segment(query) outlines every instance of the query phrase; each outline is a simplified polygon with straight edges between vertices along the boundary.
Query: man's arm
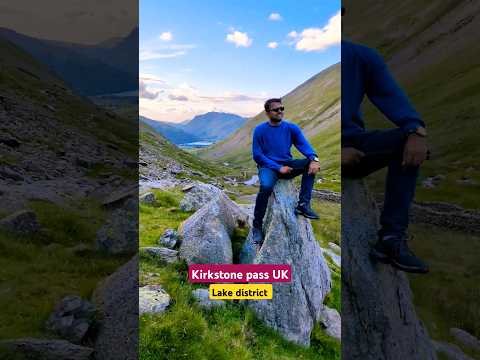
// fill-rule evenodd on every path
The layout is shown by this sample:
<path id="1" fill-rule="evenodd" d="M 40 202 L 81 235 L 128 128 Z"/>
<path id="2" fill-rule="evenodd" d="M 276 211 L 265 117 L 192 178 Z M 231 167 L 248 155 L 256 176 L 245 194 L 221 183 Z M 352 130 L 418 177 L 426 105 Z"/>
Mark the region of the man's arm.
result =
<path id="1" fill-rule="evenodd" d="M 425 127 L 424 123 L 421 119 L 419 115 L 409 101 L 403 90 L 399 87 L 382 58 L 376 51 L 372 50 L 369 54 L 367 67 L 369 72 L 367 77 L 366 92 L 368 97 L 377 108 L 390 120 L 407 133 L 414 131 L 420 127 Z"/>
<path id="2" fill-rule="evenodd" d="M 307 158 L 311 160 L 318 156 L 317 155 L 307 140 L 304 136 L 301 130 L 297 125 L 293 124 L 291 124 L 292 134 L 292 138 L 294 146 Z"/>
<path id="3" fill-rule="evenodd" d="M 252 146 L 253 159 L 259 166 L 264 167 L 265 167 L 278 171 L 280 170 L 282 166 L 274 161 L 265 156 L 263 152 L 260 144 L 259 137 L 257 130 L 255 130 L 253 135 Z"/>

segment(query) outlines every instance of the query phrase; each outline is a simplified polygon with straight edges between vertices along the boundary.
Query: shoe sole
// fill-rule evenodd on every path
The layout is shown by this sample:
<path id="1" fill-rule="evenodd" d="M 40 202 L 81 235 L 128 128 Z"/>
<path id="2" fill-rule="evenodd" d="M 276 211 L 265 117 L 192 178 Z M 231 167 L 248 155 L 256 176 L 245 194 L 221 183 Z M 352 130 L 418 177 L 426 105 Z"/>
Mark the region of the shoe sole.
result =
<path id="1" fill-rule="evenodd" d="M 405 272 L 412 273 L 421 274 L 425 274 L 429 272 L 429 269 L 425 269 L 416 267 L 411 267 L 403 265 L 390 258 L 389 256 L 382 253 L 374 249 L 371 250 L 370 256 L 372 259 L 380 262 L 386 264 L 390 264 L 397 269 Z"/>
<path id="2" fill-rule="evenodd" d="M 297 215 L 301 215 L 307 218 L 316 220 L 320 219 L 320 217 L 310 216 L 306 214 L 303 212 L 296 210 L 295 209 L 295 214 Z"/>

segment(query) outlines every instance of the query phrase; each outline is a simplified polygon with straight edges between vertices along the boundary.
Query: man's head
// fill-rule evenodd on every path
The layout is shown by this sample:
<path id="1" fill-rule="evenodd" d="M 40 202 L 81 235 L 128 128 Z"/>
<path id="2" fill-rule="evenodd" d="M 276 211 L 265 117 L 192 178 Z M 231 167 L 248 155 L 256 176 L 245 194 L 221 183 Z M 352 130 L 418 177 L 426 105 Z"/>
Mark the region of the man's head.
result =
<path id="1" fill-rule="evenodd" d="M 280 98 L 274 98 L 266 101 L 264 105 L 265 110 L 268 117 L 272 122 L 276 122 L 277 123 L 281 121 L 283 117 L 283 113 L 284 109 L 282 102 Z"/>

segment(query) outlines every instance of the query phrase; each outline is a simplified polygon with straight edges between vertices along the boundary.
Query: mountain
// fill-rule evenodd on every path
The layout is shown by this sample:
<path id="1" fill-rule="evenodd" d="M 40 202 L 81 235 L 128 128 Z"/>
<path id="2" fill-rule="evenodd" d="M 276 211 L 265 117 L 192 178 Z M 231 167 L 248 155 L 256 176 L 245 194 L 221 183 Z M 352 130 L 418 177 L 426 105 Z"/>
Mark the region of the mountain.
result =
<path id="1" fill-rule="evenodd" d="M 247 119 L 237 115 L 229 113 L 217 112 L 209 112 L 204 114 L 195 116 L 193 119 L 178 123 L 165 122 L 152 120 L 145 117 L 140 117 L 140 120 L 151 126 L 155 130 L 161 134 L 170 141 L 175 144 L 182 144 L 199 141 L 204 141 L 215 142 L 224 139 L 246 123 Z"/>
<path id="2" fill-rule="evenodd" d="M 191 120 L 180 125 L 181 129 L 189 133 L 194 134 L 200 139 L 214 142 L 226 138 L 236 130 L 244 125 L 247 119 L 243 117 L 234 114 L 221 112 L 208 112 L 208 113 L 196 116 Z"/>
<path id="3" fill-rule="evenodd" d="M 342 20 L 343 36 L 353 42 L 360 43 L 376 49 L 381 53 L 394 76 L 406 92 L 427 125 L 428 141 L 432 156 L 422 167 L 422 178 L 439 175 L 443 178 L 435 188 L 418 188 L 417 199 L 427 201 L 447 201 L 471 208 L 478 208 L 480 203 L 480 168 L 477 163 L 480 156 L 477 130 L 480 126 L 480 96 L 478 80 L 480 76 L 480 50 L 477 33 L 480 26 L 480 6 L 479 2 L 463 1 L 443 2 L 437 6 L 423 6 L 420 13 L 417 1 L 407 0 L 400 3 L 390 2 L 388 6 L 381 6 L 374 0 L 361 1 L 345 1 L 346 14 Z M 364 108 L 364 114 L 369 128 L 394 127 L 372 106 L 366 101 Z"/>
<path id="4" fill-rule="evenodd" d="M 340 160 L 340 64 L 335 64 L 324 70 L 282 97 L 282 101 L 285 107 L 285 118 L 299 125 L 303 130 L 308 139 L 317 151 L 322 165 L 322 176 L 328 179 L 338 179 Z M 249 120 L 230 137 L 201 152 L 201 156 L 208 159 L 215 159 L 234 163 L 252 168 L 256 165 L 251 158 L 251 149 L 252 133 L 255 126 L 267 120 L 265 113 L 261 113 Z"/>
<path id="5" fill-rule="evenodd" d="M 82 95 L 94 95 L 114 93 L 138 89 L 138 40 L 138 29 L 134 30 L 126 38 L 113 42 L 113 46 L 103 43 L 97 46 L 74 44 L 57 41 L 39 39 L 20 34 L 10 29 L 0 28 L 0 37 L 10 41 L 31 55 L 38 61 L 45 65 L 55 74 L 64 80 L 66 84 Z"/>
<path id="6" fill-rule="evenodd" d="M 172 123 L 157 121 L 141 116 L 140 117 L 140 121 L 150 126 L 154 130 L 168 140 L 174 144 L 181 144 L 195 142 L 202 139 L 194 135 L 183 130 L 180 126 L 176 126 Z"/>

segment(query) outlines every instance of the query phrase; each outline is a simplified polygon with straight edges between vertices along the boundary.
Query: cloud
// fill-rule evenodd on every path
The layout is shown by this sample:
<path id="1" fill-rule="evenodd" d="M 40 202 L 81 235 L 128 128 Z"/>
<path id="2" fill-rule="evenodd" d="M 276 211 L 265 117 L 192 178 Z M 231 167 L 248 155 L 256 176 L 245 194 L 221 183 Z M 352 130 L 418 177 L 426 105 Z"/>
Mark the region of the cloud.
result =
<path id="1" fill-rule="evenodd" d="M 279 42 L 269 42 L 267 45 L 268 48 L 275 49 L 277 48 L 279 44 L 277 43 Z"/>
<path id="2" fill-rule="evenodd" d="M 312 51 L 321 51 L 333 45 L 339 44 L 341 40 L 341 16 L 340 11 L 330 18 L 327 24 L 321 28 L 310 28 L 303 30 L 299 36 L 295 46 L 297 50 L 309 52 Z"/>
<path id="3" fill-rule="evenodd" d="M 288 33 L 287 36 L 291 38 L 295 38 L 299 35 L 298 34 L 296 31 L 292 31 Z"/>
<path id="4" fill-rule="evenodd" d="M 155 75 L 147 74 L 140 74 L 139 77 L 140 80 L 146 83 L 152 83 L 161 84 L 165 84 L 166 82 L 162 79 Z"/>
<path id="5" fill-rule="evenodd" d="M 139 85 L 139 97 L 142 98 L 152 100 L 157 98 L 162 91 L 152 91 L 147 88 L 146 83 L 142 80 L 140 78 Z"/>
<path id="6" fill-rule="evenodd" d="M 163 52 L 154 51 L 142 50 L 141 50 L 139 56 L 140 61 L 144 61 L 158 59 L 174 58 L 185 55 L 186 51 Z"/>
<path id="7" fill-rule="evenodd" d="M 187 96 L 181 95 L 177 96 L 172 94 L 169 94 L 168 97 L 170 100 L 177 101 L 187 101 L 189 100 Z"/>
<path id="8" fill-rule="evenodd" d="M 159 39 L 163 41 L 171 41 L 173 38 L 173 36 L 171 32 L 164 32 L 159 35 Z"/>
<path id="9" fill-rule="evenodd" d="M 274 21 L 279 21 L 283 20 L 282 16 L 278 13 L 271 13 L 268 18 L 269 20 Z"/>
<path id="10" fill-rule="evenodd" d="M 227 34 L 226 41 L 229 42 L 234 43 L 236 47 L 248 47 L 252 44 L 253 40 L 249 37 L 247 33 L 236 31 L 231 32 L 233 33 Z"/>

